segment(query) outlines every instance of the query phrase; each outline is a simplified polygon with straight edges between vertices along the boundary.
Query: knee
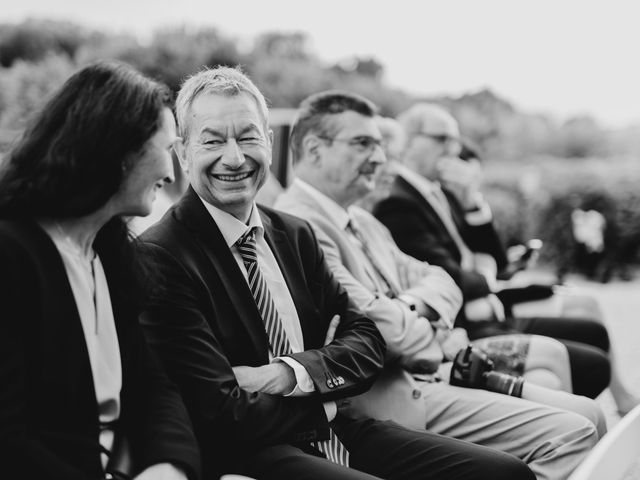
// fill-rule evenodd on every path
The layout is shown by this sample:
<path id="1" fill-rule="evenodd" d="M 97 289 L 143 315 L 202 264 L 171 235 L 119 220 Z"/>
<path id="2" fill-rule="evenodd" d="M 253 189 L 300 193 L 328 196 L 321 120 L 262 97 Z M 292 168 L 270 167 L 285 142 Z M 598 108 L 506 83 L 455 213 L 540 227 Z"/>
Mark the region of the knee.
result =
<path id="1" fill-rule="evenodd" d="M 534 358 L 529 359 L 533 362 L 536 361 L 541 364 L 568 369 L 569 363 L 569 354 L 566 346 L 558 340 L 548 337 L 537 335 L 533 335 L 531 339 L 529 355 Z"/>
<path id="2" fill-rule="evenodd" d="M 607 355 L 600 349 L 588 346 L 572 346 L 570 349 L 571 372 L 573 381 L 574 393 L 580 395 L 584 395 L 590 398 L 594 398 L 602 392 L 609 384 L 611 377 L 611 365 Z"/>
<path id="3" fill-rule="evenodd" d="M 582 396 L 573 396 L 574 407 L 572 410 L 589 420 L 595 427 L 598 440 L 607 432 L 606 420 L 603 412 L 597 402 L 589 398 Z"/>
<path id="4" fill-rule="evenodd" d="M 577 452 L 588 453 L 599 440 L 599 433 L 596 424 L 600 422 L 598 414 L 588 398 L 587 401 L 582 405 L 583 411 L 578 413 L 575 407 L 575 411 L 567 411 L 563 412 L 562 419 L 557 419 L 555 423 L 557 431 L 556 439 L 558 440 L 558 444 L 566 446 L 570 445 L 572 451 Z M 577 401 L 571 406 L 576 407 Z"/>

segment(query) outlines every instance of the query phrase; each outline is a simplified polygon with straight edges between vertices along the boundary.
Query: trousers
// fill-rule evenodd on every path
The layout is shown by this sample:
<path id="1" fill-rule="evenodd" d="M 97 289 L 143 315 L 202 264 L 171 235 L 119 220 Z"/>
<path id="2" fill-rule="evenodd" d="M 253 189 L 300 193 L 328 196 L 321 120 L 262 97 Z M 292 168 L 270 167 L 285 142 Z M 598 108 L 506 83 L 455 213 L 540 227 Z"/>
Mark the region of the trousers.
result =
<path id="1" fill-rule="evenodd" d="M 404 428 L 392 422 L 367 419 L 354 420 L 342 418 L 334 421 L 333 428 L 350 453 L 350 469 L 306 452 L 303 448 L 287 444 L 267 447 L 248 459 L 246 472 L 241 472 L 260 480 L 281 480 L 285 479 L 308 480 L 466 480 L 489 478 L 493 480 L 534 480 L 535 476 L 524 462 L 507 453 L 429 432 Z"/>

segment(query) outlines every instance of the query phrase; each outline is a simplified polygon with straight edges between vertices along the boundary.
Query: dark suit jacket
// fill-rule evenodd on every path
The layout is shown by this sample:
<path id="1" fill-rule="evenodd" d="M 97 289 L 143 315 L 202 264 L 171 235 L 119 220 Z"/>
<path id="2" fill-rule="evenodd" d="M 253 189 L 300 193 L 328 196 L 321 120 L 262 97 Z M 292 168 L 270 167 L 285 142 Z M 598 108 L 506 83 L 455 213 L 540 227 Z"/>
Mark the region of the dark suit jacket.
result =
<path id="1" fill-rule="evenodd" d="M 77 308 L 61 257 L 48 235 L 34 221 L 2 221 L 0 226 L 0 395 L 0 477 L 10 479 L 96 479 L 103 475 L 100 459 L 98 410 L 88 353 Z M 118 426 L 128 435 L 139 469 L 165 460 L 182 467 L 195 479 L 199 470 L 199 455 L 186 410 L 175 387 L 171 385 L 151 356 L 144 340 L 133 308 L 117 295 L 115 287 L 110 290 L 121 355 L 123 386 L 121 393 L 121 415 Z M 110 264 L 101 256 L 108 281 L 115 276 Z"/>
<path id="2" fill-rule="evenodd" d="M 461 253 L 446 227 L 432 206 L 416 189 L 400 176 L 396 176 L 390 195 L 378 203 L 374 208 L 374 214 L 391 232 L 398 246 L 406 253 L 416 258 L 442 267 L 451 275 L 462 290 L 465 301 L 485 296 L 491 292 L 484 277 L 479 272 L 461 269 Z M 492 223 L 475 226 L 468 224 L 465 220 L 465 212 L 453 194 L 445 190 L 453 218 L 463 239 L 472 252 L 487 253 L 495 258 L 499 271 L 507 262 L 503 246 Z"/>
<path id="3" fill-rule="evenodd" d="M 268 363 L 268 341 L 263 322 L 245 279 L 219 229 L 191 187 L 177 205 L 166 214 L 160 222 L 143 234 L 146 253 L 155 260 L 163 286 L 142 317 L 147 336 L 162 358 L 169 374 L 179 384 L 192 418 L 203 454 L 204 473 L 208 477 L 229 471 L 242 472 L 241 466 L 254 453 L 268 446 L 287 443 L 305 443 L 328 438 L 328 424 L 322 402 L 361 393 L 368 389 L 382 367 L 385 347 L 381 336 L 372 321 L 364 317 L 351 303 L 346 293 L 327 268 L 322 252 L 309 225 L 298 218 L 260 207 L 267 242 L 275 256 L 291 293 L 301 323 L 305 352 L 290 355 L 305 367 L 313 380 L 317 393 L 311 396 L 293 398 L 246 391 L 238 387 L 232 368 L 239 365 L 258 366 Z M 329 346 L 323 346 L 329 323 L 335 313 L 342 317 L 334 340 Z"/>

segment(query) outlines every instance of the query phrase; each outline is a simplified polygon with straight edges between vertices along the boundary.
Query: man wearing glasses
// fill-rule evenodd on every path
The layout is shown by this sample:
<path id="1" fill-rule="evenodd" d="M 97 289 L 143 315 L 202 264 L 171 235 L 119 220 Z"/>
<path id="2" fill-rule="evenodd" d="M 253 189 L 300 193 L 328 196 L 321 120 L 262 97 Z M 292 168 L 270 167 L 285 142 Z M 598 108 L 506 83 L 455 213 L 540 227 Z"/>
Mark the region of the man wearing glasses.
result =
<path id="1" fill-rule="evenodd" d="M 374 214 L 391 232 L 395 241 L 402 251 L 416 258 L 442 267 L 452 276 L 463 292 L 464 306 L 456 324 L 468 330 L 471 339 L 518 332 L 548 336 L 561 340 L 567 348 L 571 365 L 571 377 L 574 393 L 594 398 L 608 385 L 610 364 L 602 349 L 608 348 L 608 336 L 603 326 L 588 318 L 526 318 L 509 316 L 495 293 L 499 290 L 496 280 L 497 272 L 507 265 L 506 255 L 493 223 L 491 211 L 480 191 L 480 166 L 477 159 L 466 161 L 459 158 L 461 147 L 458 123 L 448 112 L 436 105 L 419 102 L 398 116 L 398 121 L 404 128 L 406 137 L 402 161 L 396 168 L 398 174 L 388 197 L 380 201 L 374 208 Z M 516 350 L 528 348 L 525 343 L 511 347 Z"/>
<path id="2" fill-rule="evenodd" d="M 362 97 L 344 92 L 329 91 L 316 94 L 303 101 L 296 121 L 292 128 L 291 146 L 296 178 L 293 183 L 277 201 L 275 207 L 308 220 L 314 229 L 330 268 L 353 300 L 376 323 L 387 343 L 387 357 L 383 374 L 369 393 L 351 399 L 351 414 L 391 420 L 423 431 L 426 436 L 433 432 L 491 447 L 514 454 L 527 462 L 538 478 L 566 478 L 588 451 L 595 440 L 593 426 L 587 419 L 580 416 L 493 392 L 455 387 L 442 380 L 438 373 L 445 349 L 449 359 L 466 344 L 466 336 L 461 344 L 448 336 L 447 325 L 451 325 L 460 305 L 462 295 L 451 278 L 441 269 L 402 254 L 381 224 L 353 204 L 376 188 L 376 170 L 386 161 L 375 117 L 375 106 Z"/>

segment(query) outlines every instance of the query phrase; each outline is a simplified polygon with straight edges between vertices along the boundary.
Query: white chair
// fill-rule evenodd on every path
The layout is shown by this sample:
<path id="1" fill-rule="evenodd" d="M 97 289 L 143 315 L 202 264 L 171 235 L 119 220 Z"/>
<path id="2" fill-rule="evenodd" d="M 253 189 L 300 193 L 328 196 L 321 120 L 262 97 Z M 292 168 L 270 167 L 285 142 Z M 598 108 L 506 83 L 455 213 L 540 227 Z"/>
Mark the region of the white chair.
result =
<path id="1" fill-rule="evenodd" d="M 570 477 L 569 480 L 617 480 L 639 478 L 640 472 L 640 405 L 630 412 L 604 436 Z M 636 475 L 630 477 L 630 471 L 633 467 Z"/>

